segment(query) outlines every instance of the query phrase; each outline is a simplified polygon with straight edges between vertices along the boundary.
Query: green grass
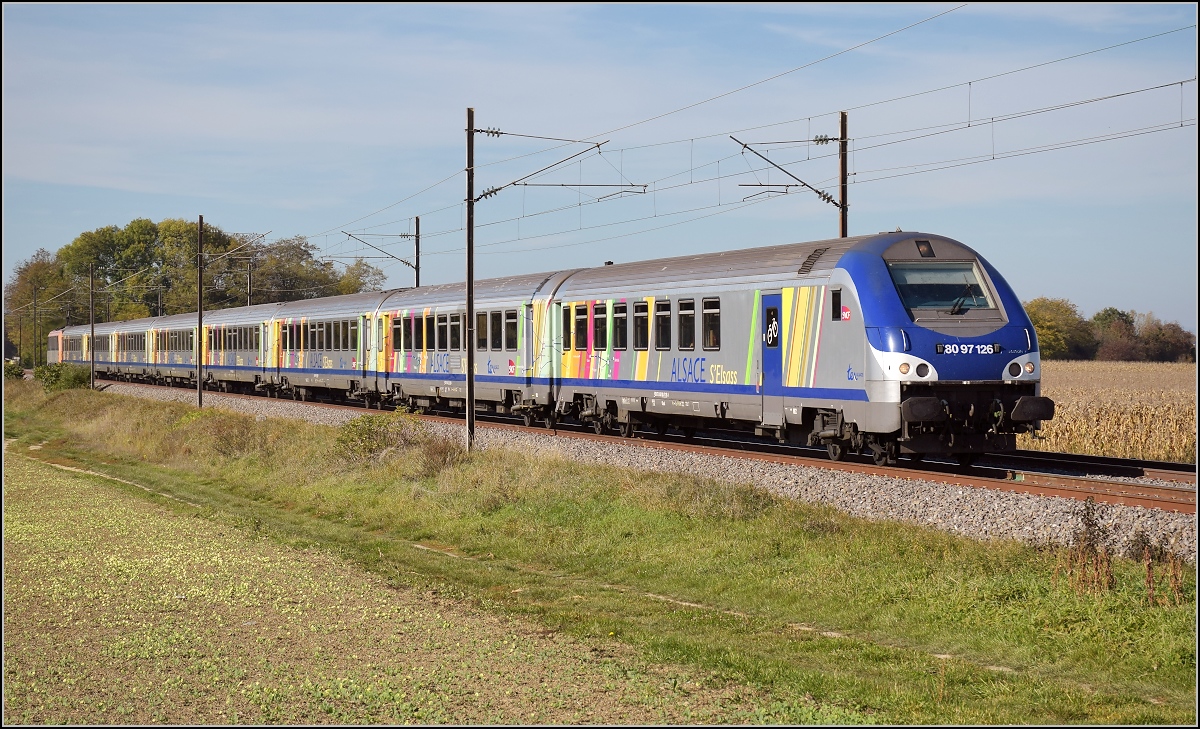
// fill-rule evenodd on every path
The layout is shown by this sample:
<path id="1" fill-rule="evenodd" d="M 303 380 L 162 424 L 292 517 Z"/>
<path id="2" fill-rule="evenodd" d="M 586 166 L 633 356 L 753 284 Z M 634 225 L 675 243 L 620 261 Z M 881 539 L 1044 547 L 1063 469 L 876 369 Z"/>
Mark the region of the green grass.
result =
<path id="1" fill-rule="evenodd" d="M 19 383 L 6 389 L 6 435 L 27 446 L 46 441 L 40 456 L 94 468 L 201 505 L 219 519 L 255 526 L 292 545 L 319 544 L 395 582 L 431 584 L 489 610 L 522 616 L 585 640 L 618 640 L 652 662 L 681 664 L 753 687 L 762 697 L 763 720 L 1000 723 L 1192 723 L 1195 716 L 1195 575 L 1186 571 L 1182 604 L 1145 605 L 1142 566 L 1117 560 L 1117 588 L 1102 595 L 1080 595 L 1051 579 L 1057 555 L 1009 542 L 983 543 L 913 526 L 851 518 L 835 511 L 776 499 L 757 490 L 681 475 L 644 474 L 510 452 L 483 452 L 432 468 L 427 444 L 397 450 L 381 462 L 351 460 L 338 456 L 338 430 L 289 421 L 256 421 L 239 415 L 79 391 L 45 395 Z"/>
<path id="2" fill-rule="evenodd" d="M 249 531 L 162 508 L 95 477 L 65 473 L 17 454 L 7 456 L 4 477 L 5 605 L 4 723 L 158 724 L 285 723 L 391 724 L 396 723 L 675 723 L 755 720 L 761 701 L 753 690 L 676 666 L 649 665 L 628 649 L 617 653 L 545 630 L 526 620 L 503 618 L 424 590 L 401 589 L 321 551 L 291 549 Z M 812 707 L 812 718 L 838 718 Z"/>

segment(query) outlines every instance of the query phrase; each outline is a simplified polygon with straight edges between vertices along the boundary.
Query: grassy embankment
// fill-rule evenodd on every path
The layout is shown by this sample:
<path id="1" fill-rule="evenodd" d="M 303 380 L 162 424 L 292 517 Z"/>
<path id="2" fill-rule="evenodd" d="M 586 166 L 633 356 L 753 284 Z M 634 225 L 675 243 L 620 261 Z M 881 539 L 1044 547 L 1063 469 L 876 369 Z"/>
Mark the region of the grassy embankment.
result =
<path id="1" fill-rule="evenodd" d="M 162 500 L 168 507 L 223 523 L 250 525 L 293 547 L 322 546 L 399 585 L 434 587 L 489 611 L 519 616 L 581 640 L 630 646 L 647 662 L 677 665 L 746 687 L 763 720 L 998 723 L 1077 722 L 1191 723 L 1195 716 L 1195 575 L 1188 567 L 1178 605 L 1166 583 L 1159 583 L 1156 604 L 1146 604 L 1143 567 L 1117 559 L 1113 589 L 1082 595 L 1054 574 L 1062 555 L 1009 543 L 983 543 L 901 524 L 865 522 L 824 509 L 778 500 L 753 489 L 683 476 L 651 475 L 499 451 L 457 458 L 445 445 L 421 443 L 363 463 L 339 457 L 336 429 L 151 402 L 81 391 L 46 396 L 29 384 L 6 389 L 6 437 L 18 437 L 16 448 L 46 442 L 36 454 L 125 478 L 200 506 Z"/>
<path id="2" fill-rule="evenodd" d="M 1045 423 L 1042 441 L 1021 435 L 1018 447 L 1029 449 L 1192 463 L 1196 462 L 1197 436 L 1196 423 L 1197 367 L 1195 363 L 1110 362 L 1093 361 L 1043 361 L 1043 393 L 1056 402 L 1055 418 Z"/>

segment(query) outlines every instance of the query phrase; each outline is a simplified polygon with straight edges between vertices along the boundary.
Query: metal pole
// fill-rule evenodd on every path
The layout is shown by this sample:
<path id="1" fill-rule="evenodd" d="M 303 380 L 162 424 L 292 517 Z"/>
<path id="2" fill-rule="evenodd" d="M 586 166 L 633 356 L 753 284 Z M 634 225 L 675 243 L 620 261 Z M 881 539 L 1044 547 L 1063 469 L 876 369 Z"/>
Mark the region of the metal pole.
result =
<path id="1" fill-rule="evenodd" d="M 246 274 L 247 280 L 247 307 L 252 306 L 252 262 L 247 260 L 247 270 Z"/>
<path id="2" fill-rule="evenodd" d="M 466 136 L 467 148 L 466 171 L 466 208 L 467 214 L 466 231 L 466 369 L 466 446 L 469 452 L 473 448 L 475 433 L 474 350 L 475 346 L 473 285 L 474 281 L 473 249 L 474 245 L 474 147 L 473 141 L 474 129 L 474 108 L 468 108 Z"/>
<path id="3" fill-rule="evenodd" d="M 18 361 L 22 368 L 24 367 L 23 352 L 23 321 L 24 317 L 23 313 L 18 313 L 18 328 L 19 332 L 18 337 Z"/>
<path id="4" fill-rule="evenodd" d="M 414 260 L 415 264 L 414 268 L 415 272 L 415 288 L 420 288 L 420 220 L 419 216 L 415 218 L 415 253 Z"/>
<path id="5" fill-rule="evenodd" d="M 203 253 L 203 216 L 199 215 L 197 249 L 197 307 L 198 311 L 195 354 L 197 389 L 197 406 L 203 408 L 203 362 L 205 346 L 205 341 L 203 325 L 204 298 L 203 291 L 203 272 L 204 268 Z"/>
<path id="6" fill-rule="evenodd" d="M 840 219 L 839 236 L 843 238 L 848 237 L 848 120 L 846 112 L 840 112 L 840 147 L 839 156 L 840 178 L 840 206 L 839 213 Z"/>
<path id="7" fill-rule="evenodd" d="M 32 304 L 33 310 L 32 314 L 33 326 L 33 358 L 32 363 L 34 367 L 38 366 L 39 349 L 38 342 L 37 309 L 37 287 L 33 286 L 33 297 Z"/>
<path id="8" fill-rule="evenodd" d="M 95 336 L 94 295 L 94 263 L 89 264 L 89 322 L 90 326 L 89 345 L 90 372 L 89 385 L 91 389 L 95 389 Z"/>

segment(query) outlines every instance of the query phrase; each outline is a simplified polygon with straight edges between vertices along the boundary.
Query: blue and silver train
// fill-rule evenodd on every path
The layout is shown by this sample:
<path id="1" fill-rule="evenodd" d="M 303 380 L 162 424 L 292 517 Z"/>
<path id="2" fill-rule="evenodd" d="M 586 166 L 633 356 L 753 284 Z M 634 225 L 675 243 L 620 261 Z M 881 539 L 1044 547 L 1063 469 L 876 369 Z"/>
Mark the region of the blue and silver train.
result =
<path id="1" fill-rule="evenodd" d="M 870 453 L 878 464 L 926 454 L 953 454 L 966 463 L 981 453 L 1014 450 L 1016 434 L 1036 431 L 1054 412 L 1053 402 L 1041 395 L 1037 335 L 1019 300 L 997 270 L 963 243 L 932 234 L 898 232 L 498 278 L 476 282 L 474 322 L 466 321 L 464 285 L 458 283 L 206 312 L 201 332 L 194 313 L 96 325 L 95 360 L 99 377 L 194 386 L 199 357 L 206 389 L 430 410 L 462 411 L 465 406 L 465 348 L 475 347 L 476 410 L 521 415 L 527 424 L 574 419 L 597 430 L 631 436 L 640 430 L 743 429 L 788 442 L 824 446 L 835 461 L 849 451 Z M 89 362 L 93 348 L 86 326 L 72 326 L 49 334 L 50 361 Z"/>

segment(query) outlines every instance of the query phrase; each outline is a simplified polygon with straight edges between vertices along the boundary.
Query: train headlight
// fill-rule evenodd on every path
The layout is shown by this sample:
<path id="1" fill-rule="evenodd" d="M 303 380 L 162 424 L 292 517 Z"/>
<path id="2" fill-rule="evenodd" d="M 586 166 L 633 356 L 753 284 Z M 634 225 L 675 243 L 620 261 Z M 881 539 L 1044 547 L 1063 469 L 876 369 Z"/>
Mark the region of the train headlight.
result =
<path id="1" fill-rule="evenodd" d="M 1008 370 L 1010 376 L 1014 377 L 1018 377 L 1021 373 L 1021 366 L 1018 362 L 1014 362 L 1009 365 Z"/>
<path id="2" fill-rule="evenodd" d="M 920 363 L 916 368 L 916 374 L 920 377 L 926 377 L 929 373 L 929 366 L 924 363 Z"/>
<path id="3" fill-rule="evenodd" d="M 910 365 L 906 362 L 900 364 L 898 368 L 901 375 L 906 375 L 910 372 Z"/>
<path id="4" fill-rule="evenodd" d="M 1024 366 L 1025 372 L 1029 374 L 1033 374 L 1035 370 L 1035 365 L 1031 362 L 1027 362 Z"/>

